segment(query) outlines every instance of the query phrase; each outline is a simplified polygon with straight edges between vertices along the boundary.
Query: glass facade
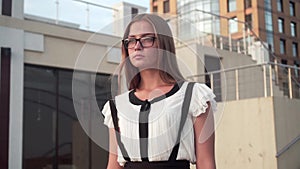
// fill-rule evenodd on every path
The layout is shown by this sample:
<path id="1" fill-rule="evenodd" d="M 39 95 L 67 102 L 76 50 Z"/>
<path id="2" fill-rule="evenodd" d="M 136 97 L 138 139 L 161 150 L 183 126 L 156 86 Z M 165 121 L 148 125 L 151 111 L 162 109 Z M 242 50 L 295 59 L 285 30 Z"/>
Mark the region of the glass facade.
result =
<path id="1" fill-rule="evenodd" d="M 219 10 L 219 1 L 217 0 L 203 0 L 199 1 L 195 0 L 182 0 L 177 2 L 177 7 L 178 13 L 180 17 L 179 28 L 179 34 L 183 40 L 185 40 L 195 38 L 195 34 L 200 35 L 204 33 L 210 34 L 214 33 L 218 35 L 220 34 L 220 19 L 216 16 L 214 16 L 214 14 L 219 15 L 220 11 Z"/>
<path id="2" fill-rule="evenodd" d="M 79 122 L 74 108 L 74 104 L 72 96 L 72 85 L 73 71 L 29 65 L 25 65 L 24 84 L 24 124 L 23 147 L 23 169 L 67 168 L 88 169 L 105 168 L 107 159 L 107 152 L 95 144 L 84 132 Z M 91 80 L 94 76 L 96 80 L 95 89 L 96 98 L 98 106 L 101 110 L 105 102 L 109 99 L 111 86 L 110 86 L 109 75 L 82 72 L 81 77 L 86 80 L 82 80 L 82 85 L 91 89 L 93 84 Z M 89 91 L 83 92 L 87 95 L 86 100 L 81 100 L 82 107 L 87 113 L 93 113 L 94 111 L 89 104 L 92 97 Z M 104 135 L 103 138 L 108 138 L 107 133 L 98 133 Z M 99 123 L 103 123 L 100 119 Z"/>
<path id="3" fill-rule="evenodd" d="M 273 27 L 272 17 L 271 8 L 272 10 L 271 5 L 271 0 L 264 0 L 264 6 L 266 10 L 264 11 L 265 17 L 265 22 L 266 36 L 267 42 L 271 50 L 274 52 L 274 44 Z"/>

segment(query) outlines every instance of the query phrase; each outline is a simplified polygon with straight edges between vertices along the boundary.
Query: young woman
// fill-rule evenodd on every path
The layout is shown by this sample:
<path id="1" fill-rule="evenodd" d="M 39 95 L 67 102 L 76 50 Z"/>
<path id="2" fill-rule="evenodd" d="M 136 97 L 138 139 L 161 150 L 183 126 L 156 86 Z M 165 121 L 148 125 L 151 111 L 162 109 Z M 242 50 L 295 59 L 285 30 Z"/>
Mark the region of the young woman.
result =
<path id="1" fill-rule="evenodd" d="M 215 106 L 214 95 L 210 89 L 204 84 L 186 82 L 180 72 L 177 63 L 175 53 L 175 46 L 171 31 L 167 23 L 161 17 L 151 14 L 142 14 L 136 16 L 130 23 L 124 33 L 122 48 L 122 61 L 121 66 L 124 71 L 127 84 L 129 91 L 119 95 L 105 104 L 102 112 L 105 117 L 104 124 L 109 127 L 110 138 L 108 169 L 126 168 L 173 169 L 186 169 L 190 168 L 190 163 L 196 163 L 197 169 L 215 169 L 213 119 L 212 111 Z"/>

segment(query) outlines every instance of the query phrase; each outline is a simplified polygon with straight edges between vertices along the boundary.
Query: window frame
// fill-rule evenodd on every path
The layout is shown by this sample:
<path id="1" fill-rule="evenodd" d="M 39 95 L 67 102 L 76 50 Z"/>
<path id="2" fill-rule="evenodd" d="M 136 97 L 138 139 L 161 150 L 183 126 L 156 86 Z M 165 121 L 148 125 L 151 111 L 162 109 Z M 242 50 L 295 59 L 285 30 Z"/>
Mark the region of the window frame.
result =
<path id="1" fill-rule="evenodd" d="M 297 42 L 293 42 L 292 45 L 292 56 L 294 57 L 298 57 L 298 43 Z"/>
<path id="2" fill-rule="evenodd" d="M 165 0 L 163 3 L 163 13 L 169 13 L 170 11 L 170 1 L 169 0 Z"/>
<path id="3" fill-rule="evenodd" d="M 290 26 L 291 30 L 290 28 L 291 33 L 290 31 L 292 37 L 297 37 L 297 26 L 296 22 L 291 21 Z"/>
<path id="4" fill-rule="evenodd" d="M 227 12 L 232 12 L 237 10 L 237 1 L 235 0 L 227 0 Z M 231 5 L 235 4 L 234 5 L 234 6 Z"/>
<path id="5" fill-rule="evenodd" d="M 279 44 L 280 49 L 279 47 L 280 50 L 280 54 L 286 54 L 286 40 L 284 39 L 280 39 Z"/>
<path id="6" fill-rule="evenodd" d="M 295 16 L 296 15 L 295 10 L 295 3 L 291 1 L 289 3 L 289 10 L 290 16 Z M 292 6 L 291 7 L 291 5 L 292 5 Z M 292 9 L 292 10 L 291 11 L 291 9 Z"/>
<path id="7" fill-rule="evenodd" d="M 284 19 L 279 17 L 277 21 L 278 21 L 278 32 L 280 33 L 284 33 L 285 32 L 284 25 Z"/>

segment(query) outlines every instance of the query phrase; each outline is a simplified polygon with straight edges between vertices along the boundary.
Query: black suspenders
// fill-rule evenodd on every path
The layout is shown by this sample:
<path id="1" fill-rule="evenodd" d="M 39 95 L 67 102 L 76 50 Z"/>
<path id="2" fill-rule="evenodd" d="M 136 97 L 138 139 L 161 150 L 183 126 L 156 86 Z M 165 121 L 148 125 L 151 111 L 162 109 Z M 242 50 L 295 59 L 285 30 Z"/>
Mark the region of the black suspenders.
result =
<path id="1" fill-rule="evenodd" d="M 125 148 L 123 143 L 121 142 L 120 133 L 119 122 L 118 124 L 117 110 L 115 104 L 113 100 L 109 100 L 111 112 L 111 114 L 113 121 L 116 137 L 118 145 L 119 146 L 124 159 L 127 161 L 131 161 Z"/>
<path id="2" fill-rule="evenodd" d="M 184 124 L 185 124 L 189 109 L 190 105 L 191 98 L 194 84 L 195 84 L 194 82 L 190 82 L 187 87 L 183 103 L 181 113 L 181 117 L 180 124 L 177 136 L 177 141 L 176 139 L 175 145 L 169 158 L 169 161 L 176 161 L 177 156 L 179 148 L 180 142 L 181 134 Z"/>
<path id="3" fill-rule="evenodd" d="M 172 151 L 168 160 L 169 161 L 176 161 L 177 156 L 180 144 L 181 133 L 187 117 L 191 99 L 194 83 L 195 82 L 189 82 L 187 87 L 183 103 L 182 107 L 180 124 L 175 145 Z M 111 100 L 109 101 L 110 105 L 111 113 L 115 130 L 117 142 L 122 154 L 124 159 L 129 162 L 131 161 L 125 148 L 123 143 L 121 141 L 120 134 L 120 130 L 118 122 L 117 111 L 115 104 L 113 100 Z"/>

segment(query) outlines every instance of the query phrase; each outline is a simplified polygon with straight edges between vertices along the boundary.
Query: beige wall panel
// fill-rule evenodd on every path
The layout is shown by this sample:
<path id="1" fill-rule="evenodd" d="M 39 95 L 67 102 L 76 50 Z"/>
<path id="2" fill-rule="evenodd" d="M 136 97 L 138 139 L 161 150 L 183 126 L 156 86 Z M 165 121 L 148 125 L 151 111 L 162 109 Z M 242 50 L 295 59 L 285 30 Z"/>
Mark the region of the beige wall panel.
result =
<path id="1" fill-rule="evenodd" d="M 219 103 L 218 107 L 223 107 L 225 108 L 217 111 L 223 111 L 223 115 L 219 124 L 217 124 L 216 135 L 216 152 L 217 168 L 228 169 L 276 169 L 277 167 L 276 159 L 274 126 L 273 107 L 273 102 L 272 98 L 257 98 L 245 100 L 227 102 L 223 103 Z"/>
<path id="2" fill-rule="evenodd" d="M 80 70 L 105 73 L 110 73 L 114 72 L 117 64 L 107 63 L 104 57 L 107 51 L 107 47 L 105 46 L 90 44 L 89 43 L 85 44 L 81 42 L 75 41 L 71 41 L 67 39 L 61 39 L 47 36 L 45 39 L 45 49 L 44 53 L 27 51 L 25 53 L 25 63 L 32 64 L 57 67 L 71 69 L 75 68 Z"/>
<path id="3" fill-rule="evenodd" d="M 275 97 L 274 100 L 275 125 L 276 135 L 276 142 L 277 152 L 279 152 L 296 138 L 300 136 L 300 100 L 296 99 L 292 99 Z M 295 144 L 291 146 L 288 150 L 278 157 L 278 163 L 279 169 L 300 169 L 300 163 L 299 159 L 300 155 L 300 141 L 298 140 Z"/>

